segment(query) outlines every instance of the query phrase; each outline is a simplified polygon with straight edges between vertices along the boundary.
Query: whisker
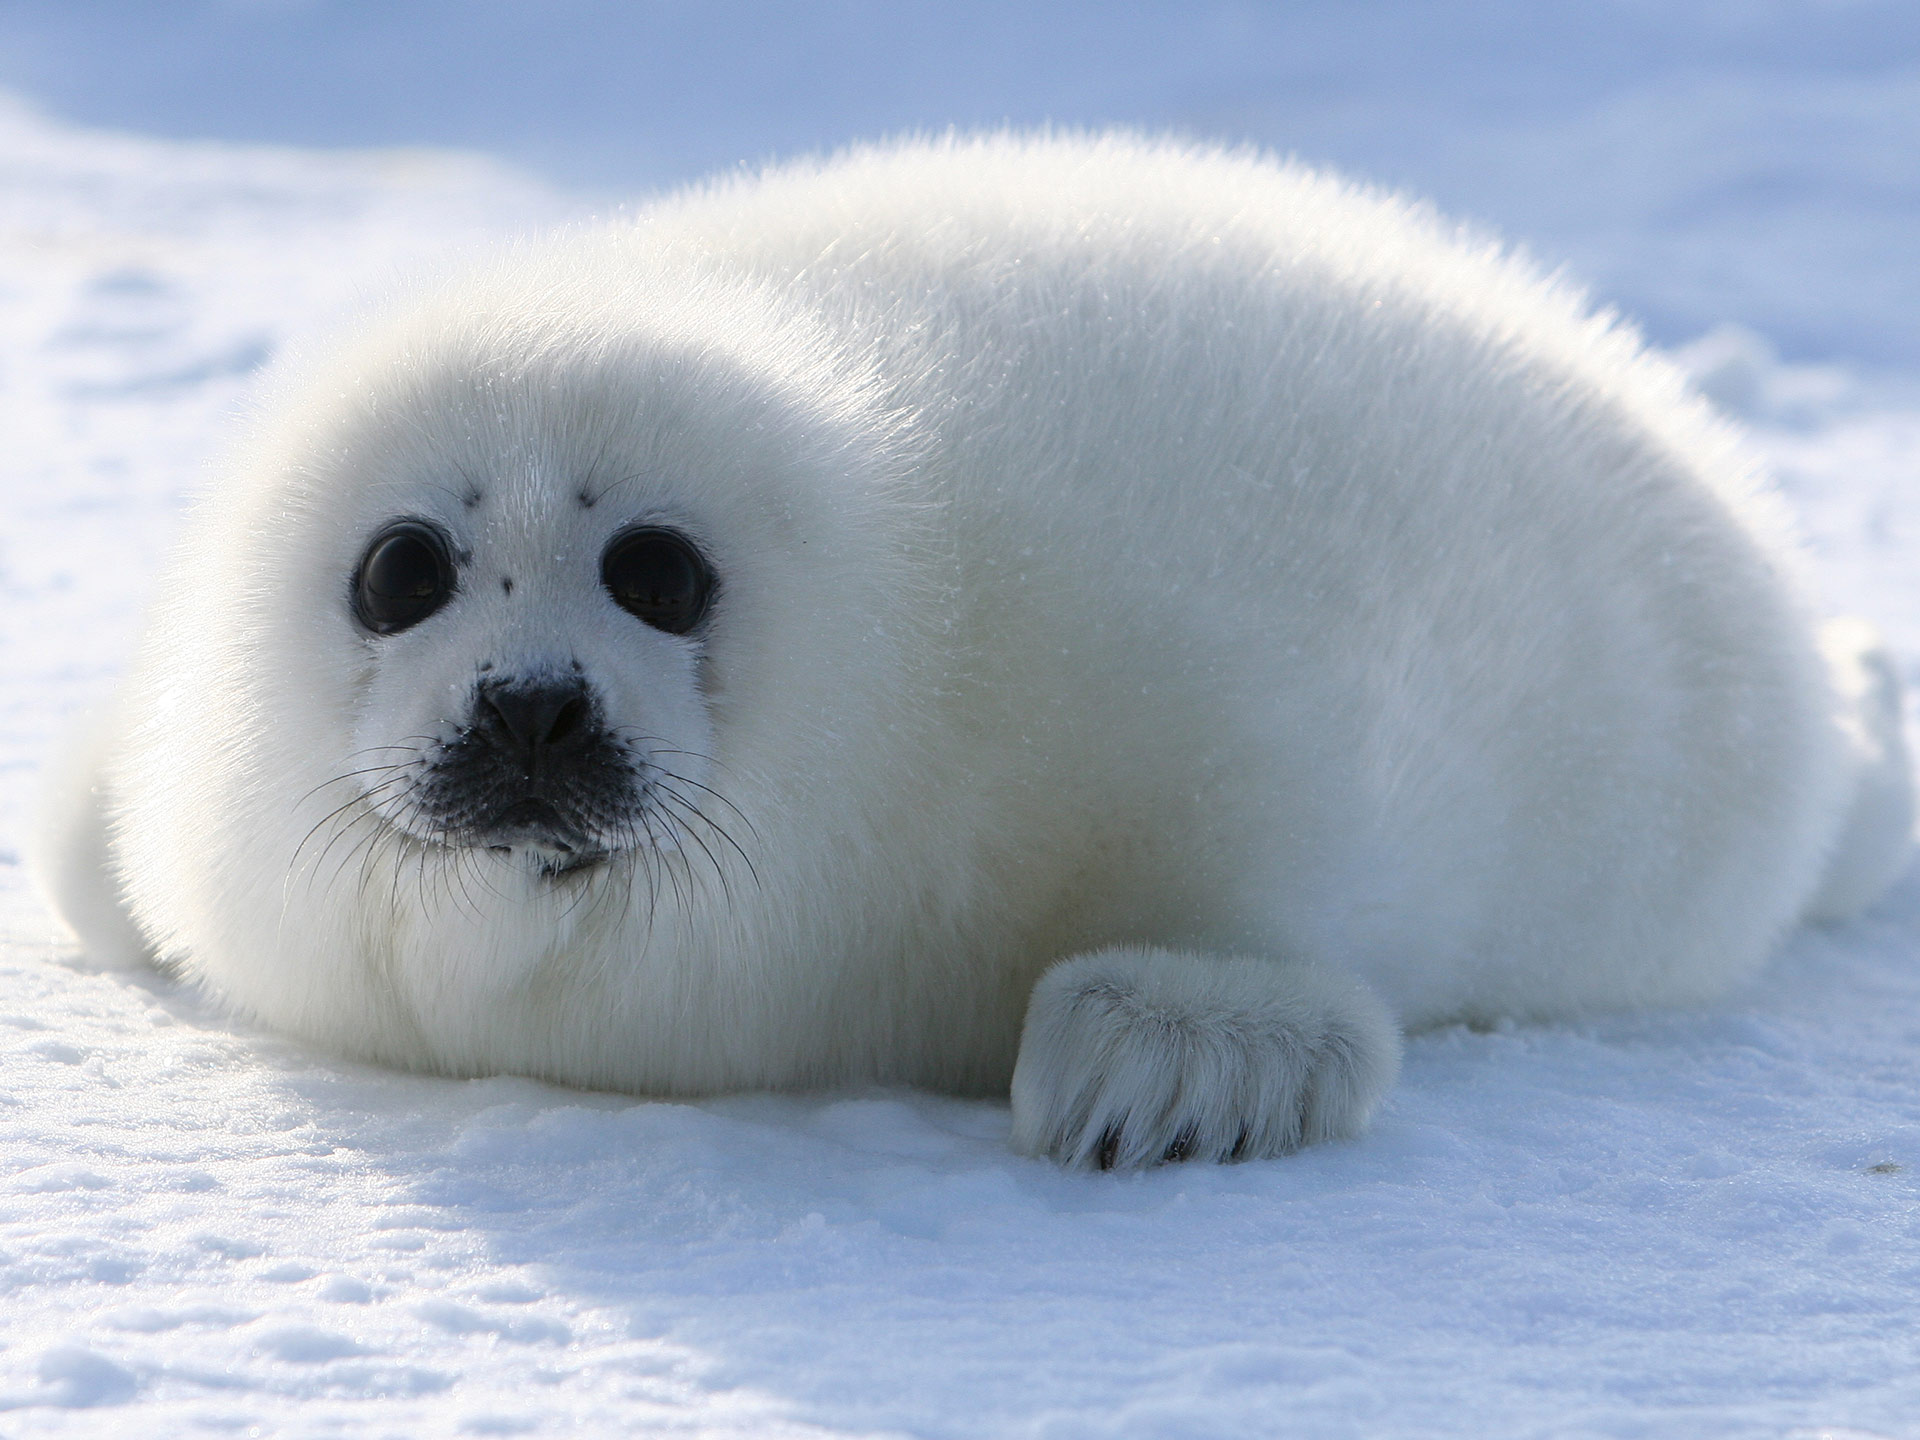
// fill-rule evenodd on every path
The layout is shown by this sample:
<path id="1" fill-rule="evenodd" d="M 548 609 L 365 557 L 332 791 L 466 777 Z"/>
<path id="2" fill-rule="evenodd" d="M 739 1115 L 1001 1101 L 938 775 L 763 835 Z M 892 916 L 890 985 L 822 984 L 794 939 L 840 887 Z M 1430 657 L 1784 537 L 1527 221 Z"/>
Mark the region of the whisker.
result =
<path id="1" fill-rule="evenodd" d="M 391 833 L 388 827 L 381 826 L 371 830 L 366 838 L 356 843 L 346 854 L 327 883 L 329 889 L 344 874 L 347 868 L 378 847 Z M 364 880 L 367 872 L 364 866 L 361 872 Z M 366 818 L 377 818 L 369 814 Z M 364 895 L 364 882 L 361 889 Z"/>
<path id="2" fill-rule="evenodd" d="M 692 911 L 680 889 L 673 867 L 671 856 L 660 847 L 658 837 L 654 831 L 648 810 L 642 808 L 638 817 L 647 832 L 650 848 L 654 858 L 664 872 L 673 889 L 683 915 L 691 917 Z"/>
<path id="3" fill-rule="evenodd" d="M 752 838 L 759 842 L 762 838 L 748 817 L 723 794 L 709 786 L 665 767 L 656 767 L 660 774 L 667 776 L 679 783 L 691 786 L 712 797 L 734 814 L 747 828 Z"/>
<path id="4" fill-rule="evenodd" d="M 473 893 L 474 870 L 478 862 L 472 849 L 469 847 L 455 852 L 451 857 L 452 863 L 442 867 L 458 885 L 458 905 L 470 917 L 479 921 L 483 912 Z M 451 883 L 448 890 L 451 896 L 452 890 Z"/>
<path id="5" fill-rule="evenodd" d="M 407 736 L 392 744 L 363 747 L 348 754 L 345 758 L 350 762 L 365 755 L 401 751 L 416 755 L 424 754 L 425 748 L 437 744 L 437 737 L 430 735 L 421 734 Z"/>
<path id="6" fill-rule="evenodd" d="M 387 787 L 383 785 L 366 795 L 358 796 L 332 811 L 313 826 L 297 847 L 289 862 L 287 882 L 290 885 L 300 865 L 300 856 L 321 828 Z M 309 885 L 321 869 L 334 846 L 356 826 L 366 821 L 378 822 L 380 818 L 373 807 L 368 806 L 339 826 L 315 858 L 309 871 Z"/>
<path id="7" fill-rule="evenodd" d="M 406 779 L 403 774 L 383 782 L 379 785 L 362 790 L 323 816 L 311 827 L 295 850 L 294 857 L 296 861 L 300 852 L 319 829 L 338 816 L 358 805 L 366 804 L 369 813 L 377 809 L 377 805 L 366 803 Z"/>
<path id="8" fill-rule="evenodd" d="M 696 804 L 673 789 L 672 785 L 660 779 L 653 788 L 664 798 L 671 801 L 696 818 L 737 853 L 745 865 L 756 888 L 762 888 L 760 878 L 750 856 L 726 829 L 718 824 Z M 675 776 L 667 772 L 674 781 L 684 781 L 684 777 Z M 756 831 L 754 838 L 759 839 Z"/>
<path id="9" fill-rule="evenodd" d="M 314 795 L 329 786 L 362 776 L 376 774 L 396 769 L 396 765 L 389 763 L 348 771 L 317 784 L 297 798 L 293 805 L 296 808 Z"/>
<path id="10" fill-rule="evenodd" d="M 647 909 L 648 931 L 650 935 L 657 914 L 658 898 L 658 885 L 651 847 L 641 845 L 638 825 L 630 816 L 622 823 L 626 842 L 625 853 L 629 858 L 629 892 L 631 892 L 632 870 L 636 866 L 645 873 L 647 884 Z"/>
<path id="11" fill-rule="evenodd" d="M 698 759 L 728 773 L 733 773 L 731 767 L 717 757 L 704 752 L 675 748 L 663 737 L 654 735 L 630 723 L 609 727 L 609 733 L 628 736 L 629 743 L 645 744 L 651 753 L 677 755 Z"/>
<path id="12" fill-rule="evenodd" d="M 677 823 L 678 832 L 696 845 L 706 857 L 720 883 L 728 908 L 733 909 L 734 902 L 729 883 L 718 859 L 702 839 L 688 826 L 683 823 Z M 658 791 L 663 800 L 669 801 L 682 807 L 713 828 L 705 816 L 683 799 L 661 786 Z"/>

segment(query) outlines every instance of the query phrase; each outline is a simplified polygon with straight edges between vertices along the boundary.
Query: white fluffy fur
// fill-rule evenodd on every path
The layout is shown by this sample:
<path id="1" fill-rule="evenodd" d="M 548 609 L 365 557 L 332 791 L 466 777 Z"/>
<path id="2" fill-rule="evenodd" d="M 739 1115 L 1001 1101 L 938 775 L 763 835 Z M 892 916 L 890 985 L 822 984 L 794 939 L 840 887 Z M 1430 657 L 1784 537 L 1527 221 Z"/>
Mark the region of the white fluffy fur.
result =
<path id="1" fill-rule="evenodd" d="M 1748 975 L 1819 892 L 1823 915 L 1863 905 L 1903 861 L 1912 814 L 1892 676 L 1861 636 L 1835 641 L 1836 688 L 1794 588 L 1781 523 L 1739 447 L 1659 360 L 1566 289 L 1404 202 L 1261 158 L 1133 140 L 999 137 L 890 145 L 690 192 L 627 223 L 526 247 L 377 316 L 324 356 L 287 370 L 180 550 L 92 781 L 74 783 L 48 826 L 42 870 L 81 935 L 124 943 L 123 902 L 155 954 L 269 1023 L 363 1055 L 451 1073 L 511 1071 L 658 1094 L 881 1081 L 1014 1096 L 1016 1144 L 1078 1163 L 1268 1154 L 1360 1128 L 1394 1072 L 1401 1024 L 1696 1000 Z M 691 785 L 711 787 L 708 820 L 619 864 L 556 884 L 512 857 L 424 846 L 397 827 L 391 770 L 455 724 L 480 663 L 537 668 L 572 660 Z M 724 588 L 704 637 L 664 636 L 617 610 L 597 582 L 606 537 L 635 519 L 679 525 L 714 557 Z M 355 629 L 347 580 L 370 534 L 396 515 L 431 517 L 468 553 L 459 598 L 428 622 L 384 640 Z"/>
<path id="2" fill-rule="evenodd" d="M 1061 961 L 1042 974 L 1031 997 L 1012 1083 L 1013 1145 L 1024 1151 L 1107 1168 L 1132 1168 L 1166 1159 L 1224 1160 L 1284 1153 L 1306 1143 L 1351 1135 L 1372 1111 L 1398 1071 L 1399 1037 L 1381 1001 L 1363 987 L 1319 967 L 1295 965 L 1279 985 L 1270 959 L 1161 951 L 1137 947 L 1115 947 Z"/>

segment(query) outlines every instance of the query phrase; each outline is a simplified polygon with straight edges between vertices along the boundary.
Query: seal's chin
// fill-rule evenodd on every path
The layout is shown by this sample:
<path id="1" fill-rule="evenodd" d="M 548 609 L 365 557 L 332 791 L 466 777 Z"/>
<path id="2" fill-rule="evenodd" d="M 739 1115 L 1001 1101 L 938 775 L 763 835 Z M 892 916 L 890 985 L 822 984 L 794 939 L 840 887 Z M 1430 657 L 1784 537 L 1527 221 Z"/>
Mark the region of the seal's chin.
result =
<path id="1" fill-rule="evenodd" d="M 529 798 L 513 803 L 476 830 L 473 845 L 501 857 L 519 860 L 544 878 L 558 878 L 586 871 L 607 862 L 614 853 L 565 818 L 557 809 L 544 800 Z"/>
<path id="2" fill-rule="evenodd" d="M 496 846 L 487 847 L 491 852 L 504 858 L 521 861 L 541 879 L 557 880 L 586 874 L 610 861 L 614 852 L 607 850 L 572 851 L 560 846 L 552 848 L 532 845 L 514 846 Z"/>

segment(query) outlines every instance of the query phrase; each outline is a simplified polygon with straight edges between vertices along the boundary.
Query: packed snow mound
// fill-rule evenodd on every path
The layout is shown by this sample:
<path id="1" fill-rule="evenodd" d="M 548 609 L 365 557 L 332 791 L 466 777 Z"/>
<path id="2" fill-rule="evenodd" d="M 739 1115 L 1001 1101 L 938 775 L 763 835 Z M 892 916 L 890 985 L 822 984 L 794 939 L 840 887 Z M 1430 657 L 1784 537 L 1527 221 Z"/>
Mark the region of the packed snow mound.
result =
<path id="1" fill-rule="evenodd" d="M 1855 925 L 1799 935 L 1759 986 L 1710 1011 L 1414 1036 L 1401 1085 L 1366 1138 L 1269 1163 L 1090 1176 L 1010 1154 L 1006 1106 L 891 1092 L 658 1103 L 499 1079 L 450 1082 L 354 1066 L 233 1024 L 160 976 L 100 970 L 54 934 L 17 861 L 33 766 L 116 673 L 173 516 L 220 440 L 258 363 L 409 263 L 567 214 L 567 201 L 481 160 L 168 144 L 68 130 L 14 109 L 0 117 L 0 392 L 9 478 L 0 495 L 0 1435 L 689 1433 L 752 1436 L 1790 1435 L 1910 1433 L 1920 1394 L 1909 1335 L 1920 1262 L 1920 876 Z M 1887 630 L 1911 679 L 1920 646 L 1920 389 L 1901 378 L 1782 367 L 1759 336 L 1719 334 L 1684 356 L 1723 405 L 1745 412 L 1805 520 L 1824 594 Z"/>

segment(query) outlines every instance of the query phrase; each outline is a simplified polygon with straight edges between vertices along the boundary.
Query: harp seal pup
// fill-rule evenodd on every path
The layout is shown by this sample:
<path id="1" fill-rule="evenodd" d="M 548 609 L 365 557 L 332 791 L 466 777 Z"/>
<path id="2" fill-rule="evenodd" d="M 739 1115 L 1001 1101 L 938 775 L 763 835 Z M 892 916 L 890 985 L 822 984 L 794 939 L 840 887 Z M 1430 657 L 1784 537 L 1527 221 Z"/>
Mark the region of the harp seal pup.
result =
<path id="1" fill-rule="evenodd" d="M 64 914 L 97 949 L 143 951 L 267 1023 L 363 1057 L 455 1075 L 510 1072 L 659 1095 L 882 1082 L 1011 1097 L 1016 1148 L 1098 1167 L 1265 1156 L 1360 1130 L 1396 1074 L 1401 1026 L 1697 1001 L 1748 976 L 1795 921 L 1863 906 L 1904 863 L 1912 816 L 1897 685 L 1869 630 L 1818 630 L 1799 591 L 1788 529 L 1753 464 L 1668 365 L 1560 283 L 1405 201 L 1259 156 L 1120 137 L 994 136 L 886 144 L 688 191 L 628 221 L 524 245 L 379 311 L 314 357 L 286 365 L 179 547 L 119 704 L 46 827 L 40 866 Z"/>

